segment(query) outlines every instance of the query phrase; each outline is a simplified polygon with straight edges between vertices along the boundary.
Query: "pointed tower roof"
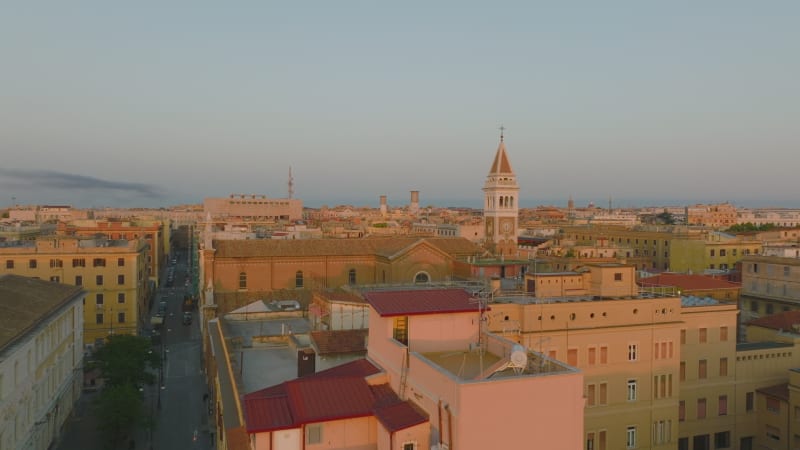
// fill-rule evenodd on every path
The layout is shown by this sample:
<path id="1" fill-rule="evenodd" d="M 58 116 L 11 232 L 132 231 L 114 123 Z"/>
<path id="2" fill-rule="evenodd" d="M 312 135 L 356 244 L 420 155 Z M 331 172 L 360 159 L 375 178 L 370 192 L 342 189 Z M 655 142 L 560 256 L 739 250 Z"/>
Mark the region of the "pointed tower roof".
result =
<path id="1" fill-rule="evenodd" d="M 497 175 L 514 175 L 514 172 L 512 168 L 507 155 L 503 137 L 501 133 L 501 139 L 492 165 L 488 176 Z"/>

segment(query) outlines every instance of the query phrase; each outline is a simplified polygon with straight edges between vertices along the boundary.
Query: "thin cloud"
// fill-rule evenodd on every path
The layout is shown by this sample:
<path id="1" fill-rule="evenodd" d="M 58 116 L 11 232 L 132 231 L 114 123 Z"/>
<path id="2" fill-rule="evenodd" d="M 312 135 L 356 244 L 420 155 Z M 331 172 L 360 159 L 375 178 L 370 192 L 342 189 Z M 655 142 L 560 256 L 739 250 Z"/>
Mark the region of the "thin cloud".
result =
<path id="1" fill-rule="evenodd" d="M 0 179 L 5 178 L 13 184 L 35 188 L 49 188 L 67 190 L 84 190 L 105 191 L 109 190 L 137 195 L 152 198 L 159 197 L 160 193 L 156 187 L 141 183 L 136 183 L 113 181 L 83 175 L 40 170 L 4 169 L 0 168 Z"/>

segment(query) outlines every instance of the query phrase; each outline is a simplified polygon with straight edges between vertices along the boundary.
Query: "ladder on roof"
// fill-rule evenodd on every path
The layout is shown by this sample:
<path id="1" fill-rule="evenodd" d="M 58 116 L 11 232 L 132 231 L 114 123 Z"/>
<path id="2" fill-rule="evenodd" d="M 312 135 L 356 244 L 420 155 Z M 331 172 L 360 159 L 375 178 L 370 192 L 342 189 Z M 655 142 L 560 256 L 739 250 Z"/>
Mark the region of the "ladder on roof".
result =
<path id="1" fill-rule="evenodd" d="M 405 392 L 407 384 L 407 380 L 409 368 L 409 354 L 408 347 L 405 347 L 403 354 L 403 360 L 401 366 L 400 382 L 399 391 L 399 397 L 403 400 L 405 400 Z"/>

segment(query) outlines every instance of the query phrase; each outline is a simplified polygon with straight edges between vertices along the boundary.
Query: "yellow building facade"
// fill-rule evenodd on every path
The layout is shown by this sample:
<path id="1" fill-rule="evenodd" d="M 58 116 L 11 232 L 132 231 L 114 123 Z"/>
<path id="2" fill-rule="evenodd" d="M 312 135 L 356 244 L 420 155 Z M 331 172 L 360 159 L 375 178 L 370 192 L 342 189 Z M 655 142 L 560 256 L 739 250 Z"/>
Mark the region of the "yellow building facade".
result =
<path id="1" fill-rule="evenodd" d="M 48 236 L 32 241 L 4 243 L 0 246 L 0 274 L 13 274 L 83 287 L 87 291 L 84 308 L 84 343 L 90 346 L 112 334 L 138 334 L 145 324 L 149 304 L 148 279 L 149 267 L 147 263 L 148 245 L 142 240 L 81 239 L 62 236 Z"/>
<path id="2" fill-rule="evenodd" d="M 762 248 L 762 242 L 753 238 L 736 236 L 717 232 L 703 234 L 702 239 L 683 239 L 673 240 L 671 252 L 670 269 L 675 272 L 683 272 L 702 273 L 706 271 L 725 270 L 732 270 L 739 261 L 750 255 L 756 255 L 760 253 Z"/>

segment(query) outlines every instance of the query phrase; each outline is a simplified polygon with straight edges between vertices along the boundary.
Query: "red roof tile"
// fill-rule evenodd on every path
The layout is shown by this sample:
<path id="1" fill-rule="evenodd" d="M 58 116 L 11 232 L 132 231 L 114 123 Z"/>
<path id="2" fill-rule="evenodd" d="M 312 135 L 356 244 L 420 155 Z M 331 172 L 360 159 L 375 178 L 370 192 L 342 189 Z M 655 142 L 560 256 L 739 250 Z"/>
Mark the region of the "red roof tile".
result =
<path id="1" fill-rule="evenodd" d="M 359 359 L 322 371 L 318 372 L 310 376 L 317 377 L 353 376 L 367 377 L 381 372 L 382 371 L 367 359 Z"/>
<path id="2" fill-rule="evenodd" d="M 752 320 L 746 324 L 753 325 L 778 330 L 793 330 L 795 325 L 800 325 L 800 311 L 786 311 L 773 315 L 767 316 Z"/>
<path id="3" fill-rule="evenodd" d="M 383 317 L 464 312 L 479 312 L 479 304 L 473 300 L 469 293 L 463 289 L 431 289 L 426 290 L 379 291 L 368 292 L 363 295 L 369 304 Z"/>
<path id="4" fill-rule="evenodd" d="M 702 290 L 725 289 L 731 289 L 740 288 L 740 284 L 731 282 L 725 280 L 704 275 L 692 274 L 662 273 L 662 274 L 638 280 L 640 286 L 674 286 L 684 290 Z"/>
<path id="5" fill-rule="evenodd" d="M 397 403 L 383 408 L 376 409 L 375 415 L 388 432 L 394 432 L 414 426 L 428 421 L 428 415 L 418 407 L 410 402 Z"/>
<path id="6" fill-rule="evenodd" d="M 350 418 L 371 415 L 374 401 L 371 390 L 363 377 L 323 377 L 319 378 L 301 378 L 286 382 L 290 407 L 296 423 L 310 423 L 336 419 Z"/>
<path id="7" fill-rule="evenodd" d="M 271 431 L 297 427 L 301 424 L 371 415 L 377 399 L 381 399 L 366 382 L 365 378 L 381 371 L 366 359 L 358 360 L 311 375 L 257 391 L 244 395 L 244 402 L 247 432 Z"/>

